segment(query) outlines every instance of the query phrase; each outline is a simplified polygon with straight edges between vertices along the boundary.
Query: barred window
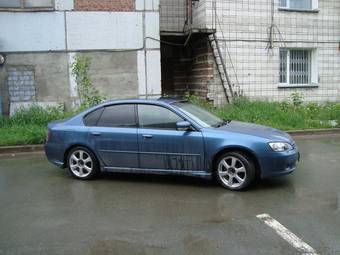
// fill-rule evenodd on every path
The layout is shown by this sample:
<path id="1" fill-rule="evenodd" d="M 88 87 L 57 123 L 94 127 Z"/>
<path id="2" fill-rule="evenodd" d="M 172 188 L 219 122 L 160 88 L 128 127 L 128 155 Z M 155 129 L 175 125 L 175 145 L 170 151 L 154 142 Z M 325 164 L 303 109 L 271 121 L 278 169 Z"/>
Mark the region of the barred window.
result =
<path id="1" fill-rule="evenodd" d="M 280 68 L 279 73 L 280 79 L 280 83 L 284 84 L 299 85 L 306 85 L 311 83 L 311 79 L 312 61 L 311 62 L 312 54 L 312 50 L 288 49 L 280 49 Z"/>
<path id="2" fill-rule="evenodd" d="M 54 6 L 54 0 L 0 0 L 0 8 L 12 8 L 20 10 L 21 9 L 41 8 L 53 8 Z"/>
<path id="3" fill-rule="evenodd" d="M 282 7 L 294 9 L 310 10 L 313 9 L 313 5 L 312 0 L 280 0 L 280 7 Z"/>

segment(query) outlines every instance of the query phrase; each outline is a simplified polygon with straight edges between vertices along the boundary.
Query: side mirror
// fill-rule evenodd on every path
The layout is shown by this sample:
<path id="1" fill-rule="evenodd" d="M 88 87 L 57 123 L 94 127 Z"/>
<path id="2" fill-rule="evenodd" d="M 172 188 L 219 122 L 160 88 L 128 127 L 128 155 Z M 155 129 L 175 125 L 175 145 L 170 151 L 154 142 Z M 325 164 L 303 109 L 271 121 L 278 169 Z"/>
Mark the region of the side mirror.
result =
<path id="1" fill-rule="evenodd" d="M 188 131 L 192 130 L 191 127 L 191 123 L 187 121 L 179 121 L 181 122 L 177 122 L 176 125 L 177 130 L 182 131 Z"/>

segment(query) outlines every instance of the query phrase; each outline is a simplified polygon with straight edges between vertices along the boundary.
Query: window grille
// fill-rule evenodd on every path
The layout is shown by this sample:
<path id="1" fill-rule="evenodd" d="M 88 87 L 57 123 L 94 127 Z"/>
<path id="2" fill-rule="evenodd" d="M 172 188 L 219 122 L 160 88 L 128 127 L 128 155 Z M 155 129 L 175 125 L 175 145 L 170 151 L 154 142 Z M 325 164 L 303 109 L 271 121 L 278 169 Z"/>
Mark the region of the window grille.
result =
<path id="1" fill-rule="evenodd" d="M 280 78 L 280 83 L 296 85 L 311 84 L 311 50 L 299 50 L 293 49 L 295 50 L 280 49 L 280 68 L 279 72 Z"/>

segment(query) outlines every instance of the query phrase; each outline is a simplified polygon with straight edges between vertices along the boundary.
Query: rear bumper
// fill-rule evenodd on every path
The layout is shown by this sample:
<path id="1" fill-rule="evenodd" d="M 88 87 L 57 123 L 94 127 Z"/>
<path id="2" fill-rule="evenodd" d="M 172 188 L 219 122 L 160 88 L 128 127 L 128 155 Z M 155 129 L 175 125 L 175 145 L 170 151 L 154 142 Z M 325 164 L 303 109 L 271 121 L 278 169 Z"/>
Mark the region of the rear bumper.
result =
<path id="1" fill-rule="evenodd" d="M 48 143 L 44 144 L 45 154 L 48 160 L 53 164 L 61 168 L 63 168 L 65 167 L 64 156 L 63 150 L 60 150 L 60 145 L 56 144 Z"/>
<path id="2" fill-rule="evenodd" d="M 293 172 L 297 169 L 298 163 L 300 159 L 300 154 L 296 147 L 295 149 L 287 152 L 275 152 L 271 153 L 271 155 L 261 160 L 262 162 L 261 167 L 262 165 L 261 172 L 261 178 L 266 178 L 283 175 L 289 174 Z"/>

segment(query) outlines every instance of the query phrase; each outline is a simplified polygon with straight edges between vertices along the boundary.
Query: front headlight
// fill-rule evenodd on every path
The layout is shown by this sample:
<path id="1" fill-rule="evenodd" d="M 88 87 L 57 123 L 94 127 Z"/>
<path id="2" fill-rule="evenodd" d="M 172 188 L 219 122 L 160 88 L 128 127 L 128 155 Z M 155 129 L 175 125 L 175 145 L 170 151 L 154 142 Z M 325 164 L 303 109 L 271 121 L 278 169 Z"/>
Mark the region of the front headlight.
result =
<path id="1" fill-rule="evenodd" d="M 291 144 L 284 142 L 273 142 L 269 143 L 269 145 L 272 149 L 273 150 L 277 152 L 279 152 L 288 151 L 293 149 L 293 146 Z"/>

